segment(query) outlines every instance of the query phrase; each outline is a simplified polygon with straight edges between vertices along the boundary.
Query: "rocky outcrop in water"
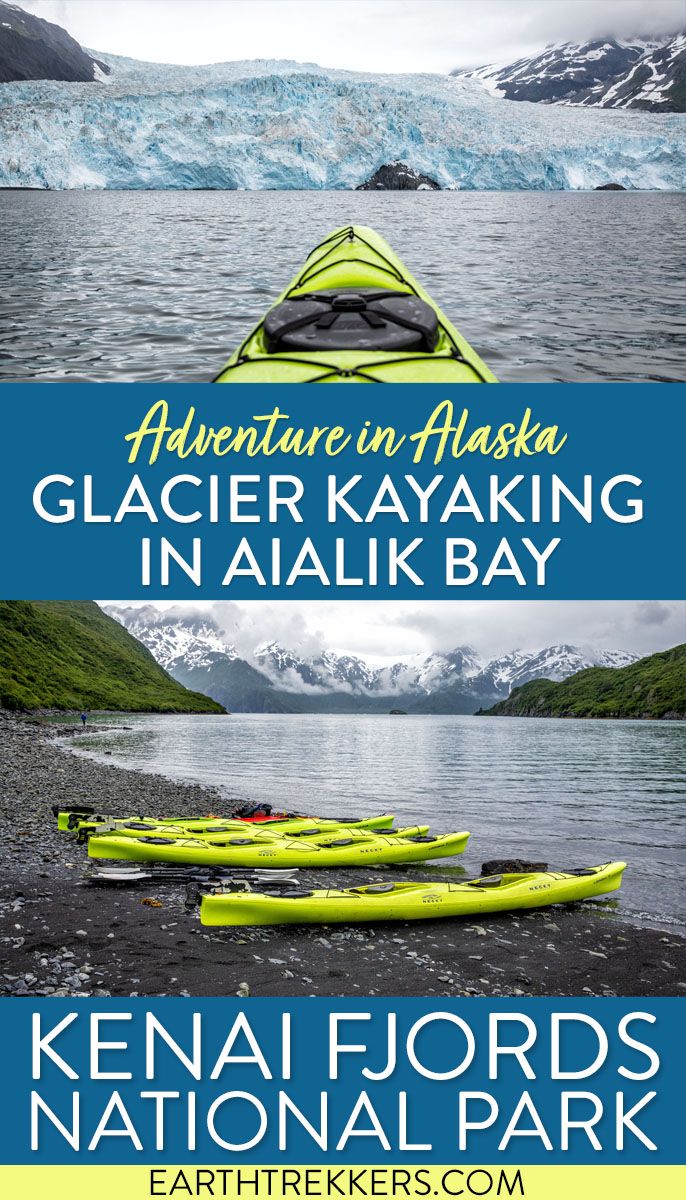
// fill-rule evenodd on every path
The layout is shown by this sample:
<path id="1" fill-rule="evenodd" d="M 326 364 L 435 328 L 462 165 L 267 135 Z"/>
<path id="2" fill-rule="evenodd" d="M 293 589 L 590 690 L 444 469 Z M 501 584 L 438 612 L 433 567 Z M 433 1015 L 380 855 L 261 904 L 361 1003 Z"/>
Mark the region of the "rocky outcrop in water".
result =
<path id="1" fill-rule="evenodd" d="M 383 165 L 364 183 L 357 186 L 356 190 L 441 190 L 437 181 L 402 162 L 392 162 Z"/>

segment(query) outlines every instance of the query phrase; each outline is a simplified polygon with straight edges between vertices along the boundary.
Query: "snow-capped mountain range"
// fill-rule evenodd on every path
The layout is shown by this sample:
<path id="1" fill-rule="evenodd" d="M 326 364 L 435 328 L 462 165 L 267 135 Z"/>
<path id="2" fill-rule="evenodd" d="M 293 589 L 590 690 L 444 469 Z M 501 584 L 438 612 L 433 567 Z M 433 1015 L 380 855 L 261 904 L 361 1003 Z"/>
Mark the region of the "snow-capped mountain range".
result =
<path id="1" fill-rule="evenodd" d="M 402 182 L 451 189 L 488 190 L 588 190 L 613 184 L 629 189 L 686 190 L 686 131 L 675 111 L 677 91 L 666 84 L 667 72 L 676 72 L 680 58 L 657 60 L 669 48 L 661 45 L 653 50 L 655 71 L 641 86 L 652 86 L 655 112 L 624 111 L 629 102 L 621 88 L 604 101 L 619 109 L 611 114 L 599 110 L 600 96 L 570 106 L 567 92 L 558 104 L 505 104 L 509 82 L 483 71 L 461 75 L 385 74 L 323 69 L 314 64 L 263 60 L 195 66 L 153 64 L 85 50 L 84 81 L 46 62 L 42 79 L 39 66 L 3 82 L 0 110 L 0 187 L 115 189 L 353 189 L 393 178 L 392 164 L 402 164 Z M 547 81 L 537 98 L 544 99 L 555 68 L 544 61 L 560 48 L 539 55 L 538 73 Z M 622 78 L 633 68 L 636 87 L 643 76 L 632 56 Z M 564 47 L 558 71 L 574 73 Z M 599 82 L 606 92 L 618 82 L 614 75 Z M 6 33 L 0 21 L 0 61 Z M 595 74 L 586 81 L 590 89 L 596 86 Z"/>
<path id="2" fill-rule="evenodd" d="M 277 641 L 266 641 L 249 653 L 239 651 L 211 619 L 172 610 L 161 611 L 150 605 L 139 608 L 108 606 L 107 610 L 150 650 L 161 665 L 183 683 L 214 697 L 235 711 L 327 711 L 327 702 L 333 702 L 335 712 L 347 707 L 357 711 L 386 709 L 392 703 L 420 711 L 474 711 L 477 706 L 507 697 L 512 689 L 538 677 L 559 680 L 590 666 L 622 667 L 636 660 L 636 655 L 622 651 L 603 650 L 590 652 L 563 643 L 535 651 L 514 650 L 498 658 L 484 661 L 471 646 L 413 656 L 378 667 L 357 656 L 337 654 L 327 648 L 308 656 L 286 648 Z"/>
<path id="3" fill-rule="evenodd" d="M 450 650 L 417 655 L 383 667 L 372 667 L 356 656 L 339 656 L 331 651 L 323 651 L 320 655 L 304 659 L 272 641 L 255 651 L 254 660 L 275 683 L 290 675 L 294 679 L 293 688 L 298 691 L 297 679 L 309 686 L 334 691 L 344 688 L 355 692 L 391 696 L 396 693 L 427 695 L 453 688 L 457 684 L 466 691 L 477 695 L 493 693 L 508 695 L 511 690 L 535 678 L 546 678 L 559 681 L 580 670 L 593 666 L 620 667 L 635 661 L 637 656 L 626 652 L 606 650 L 586 652 L 572 645 L 559 644 L 536 651 L 515 650 L 498 658 L 483 662 L 471 646 L 463 646 Z"/>
<path id="4" fill-rule="evenodd" d="M 645 40 L 622 41 L 615 39 L 599 39 L 579 44 L 567 43 L 548 46 L 539 54 L 505 65 L 488 65 L 470 71 L 456 70 L 453 74 L 459 78 L 477 80 L 493 95 L 511 100 L 538 102 L 555 105 L 644 110 L 654 112 L 683 112 L 686 107 L 686 36 L 681 33 L 674 36 Z"/>

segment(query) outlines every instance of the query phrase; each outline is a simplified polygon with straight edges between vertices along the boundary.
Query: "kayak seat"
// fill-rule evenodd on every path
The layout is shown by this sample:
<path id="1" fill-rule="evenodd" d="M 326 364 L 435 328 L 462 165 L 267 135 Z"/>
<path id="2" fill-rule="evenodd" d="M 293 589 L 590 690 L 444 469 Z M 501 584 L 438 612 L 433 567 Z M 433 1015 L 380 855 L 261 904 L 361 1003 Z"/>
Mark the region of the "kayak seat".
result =
<path id="1" fill-rule="evenodd" d="M 468 886 L 483 888 L 495 888 L 501 886 L 503 881 L 503 877 L 499 875 L 497 876 L 492 876 L 474 880 L 468 882 Z"/>
<path id="2" fill-rule="evenodd" d="M 122 827 L 129 829 L 145 830 L 150 828 L 150 822 L 140 822 L 132 821 L 127 823 Z"/>
<path id="3" fill-rule="evenodd" d="M 410 842 L 417 843 L 425 843 L 432 842 L 437 840 L 435 836 L 427 835 L 423 835 L 419 836 L 415 836 L 405 839 Z"/>
<path id="4" fill-rule="evenodd" d="M 418 351 L 428 353 L 434 350 L 439 336 L 438 314 L 426 302 L 411 294 L 386 290 L 358 288 L 322 291 L 290 297 L 274 307 L 265 317 L 263 329 L 268 352 L 326 350 Z"/>
<path id="5" fill-rule="evenodd" d="M 175 839 L 171 838 L 150 836 L 151 837 L 143 837 L 136 839 L 140 842 L 155 845 L 171 845 L 175 844 Z"/>
<path id="6" fill-rule="evenodd" d="M 327 844 L 332 847 L 339 847 L 348 846 L 354 843 L 352 838 L 341 838 L 343 839 L 334 840 Z"/>
<path id="7" fill-rule="evenodd" d="M 350 890 L 363 895 L 370 894 L 382 894 L 394 892 L 396 884 L 390 883 L 386 884 L 369 885 L 365 887 L 355 888 Z"/>

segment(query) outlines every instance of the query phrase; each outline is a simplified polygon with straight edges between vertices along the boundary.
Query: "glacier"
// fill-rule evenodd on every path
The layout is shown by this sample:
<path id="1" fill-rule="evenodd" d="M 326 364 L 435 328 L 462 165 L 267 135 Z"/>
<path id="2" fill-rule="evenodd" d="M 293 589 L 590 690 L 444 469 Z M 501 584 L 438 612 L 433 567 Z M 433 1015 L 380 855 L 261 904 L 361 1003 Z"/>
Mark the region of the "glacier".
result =
<path id="1" fill-rule="evenodd" d="M 686 186 L 686 119 L 683 115 L 574 108 L 505 101 L 492 96 L 476 81 L 435 75 L 376 75 L 319 68 L 315 65 L 262 60 L 193 67 L 143 63 L 98 53 L 112 74 L 92 83 L 24 82 L 0 84 L 0 187 L 58 189 L 351 189 L 363 183 L 386 162 L 401 161 L 437 180 L 442 188 L 477 190 L 586 190 L 614 182 L 630 189 L 683 191 Z"/>

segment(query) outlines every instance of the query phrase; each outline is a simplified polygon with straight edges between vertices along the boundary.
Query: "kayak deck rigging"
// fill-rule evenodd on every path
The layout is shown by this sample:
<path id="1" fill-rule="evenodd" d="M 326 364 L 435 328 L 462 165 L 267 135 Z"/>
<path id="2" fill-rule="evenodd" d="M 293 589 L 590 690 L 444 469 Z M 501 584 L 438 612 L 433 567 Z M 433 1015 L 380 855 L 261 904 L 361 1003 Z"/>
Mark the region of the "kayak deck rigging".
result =
<path id="1" fill-rule="evenodd" d="M 497 382 L 496 378 L 379 234 L 365 227 L 349 225 L 335 231 L 311 252 L 302 271 L 240 345 L 213 382 L 294 382 L 298 383 L 355 382 Z M 327 302 L 333 309 L 336 297 L 342 312 L 365 291 L 377 292 L 377 298 L 414 297 L 418 303 L 410 321 L 418 336 L 423 332 L 427 349 L 401 351 L 374 349 L 373 328 L 380 321 L 386 328 L 381 342 L 389 340 L 391 326 L 397 331 L 390 340 L 398 341 L 398 328 L 407 325 L 408 313 L 377 310 L 367 302 L 369 333 L 361 332 L 363 322 L 347 321 L 352 345 L 326 350 L 328 324 L 310 323 L 310 328 L 321 328 L 320 347 L 314 333 L 307 334 L 313 346 L 313 351 L 270 349 L 270 327 L 282 305 L 290 317 L 294 301 L 313 300 L 326 292 Z M 429 325 L 435 325 L 435 340 L 429 341 Z M 432 317 L 428 325 L 422 315 L 426 309 Z"/>

